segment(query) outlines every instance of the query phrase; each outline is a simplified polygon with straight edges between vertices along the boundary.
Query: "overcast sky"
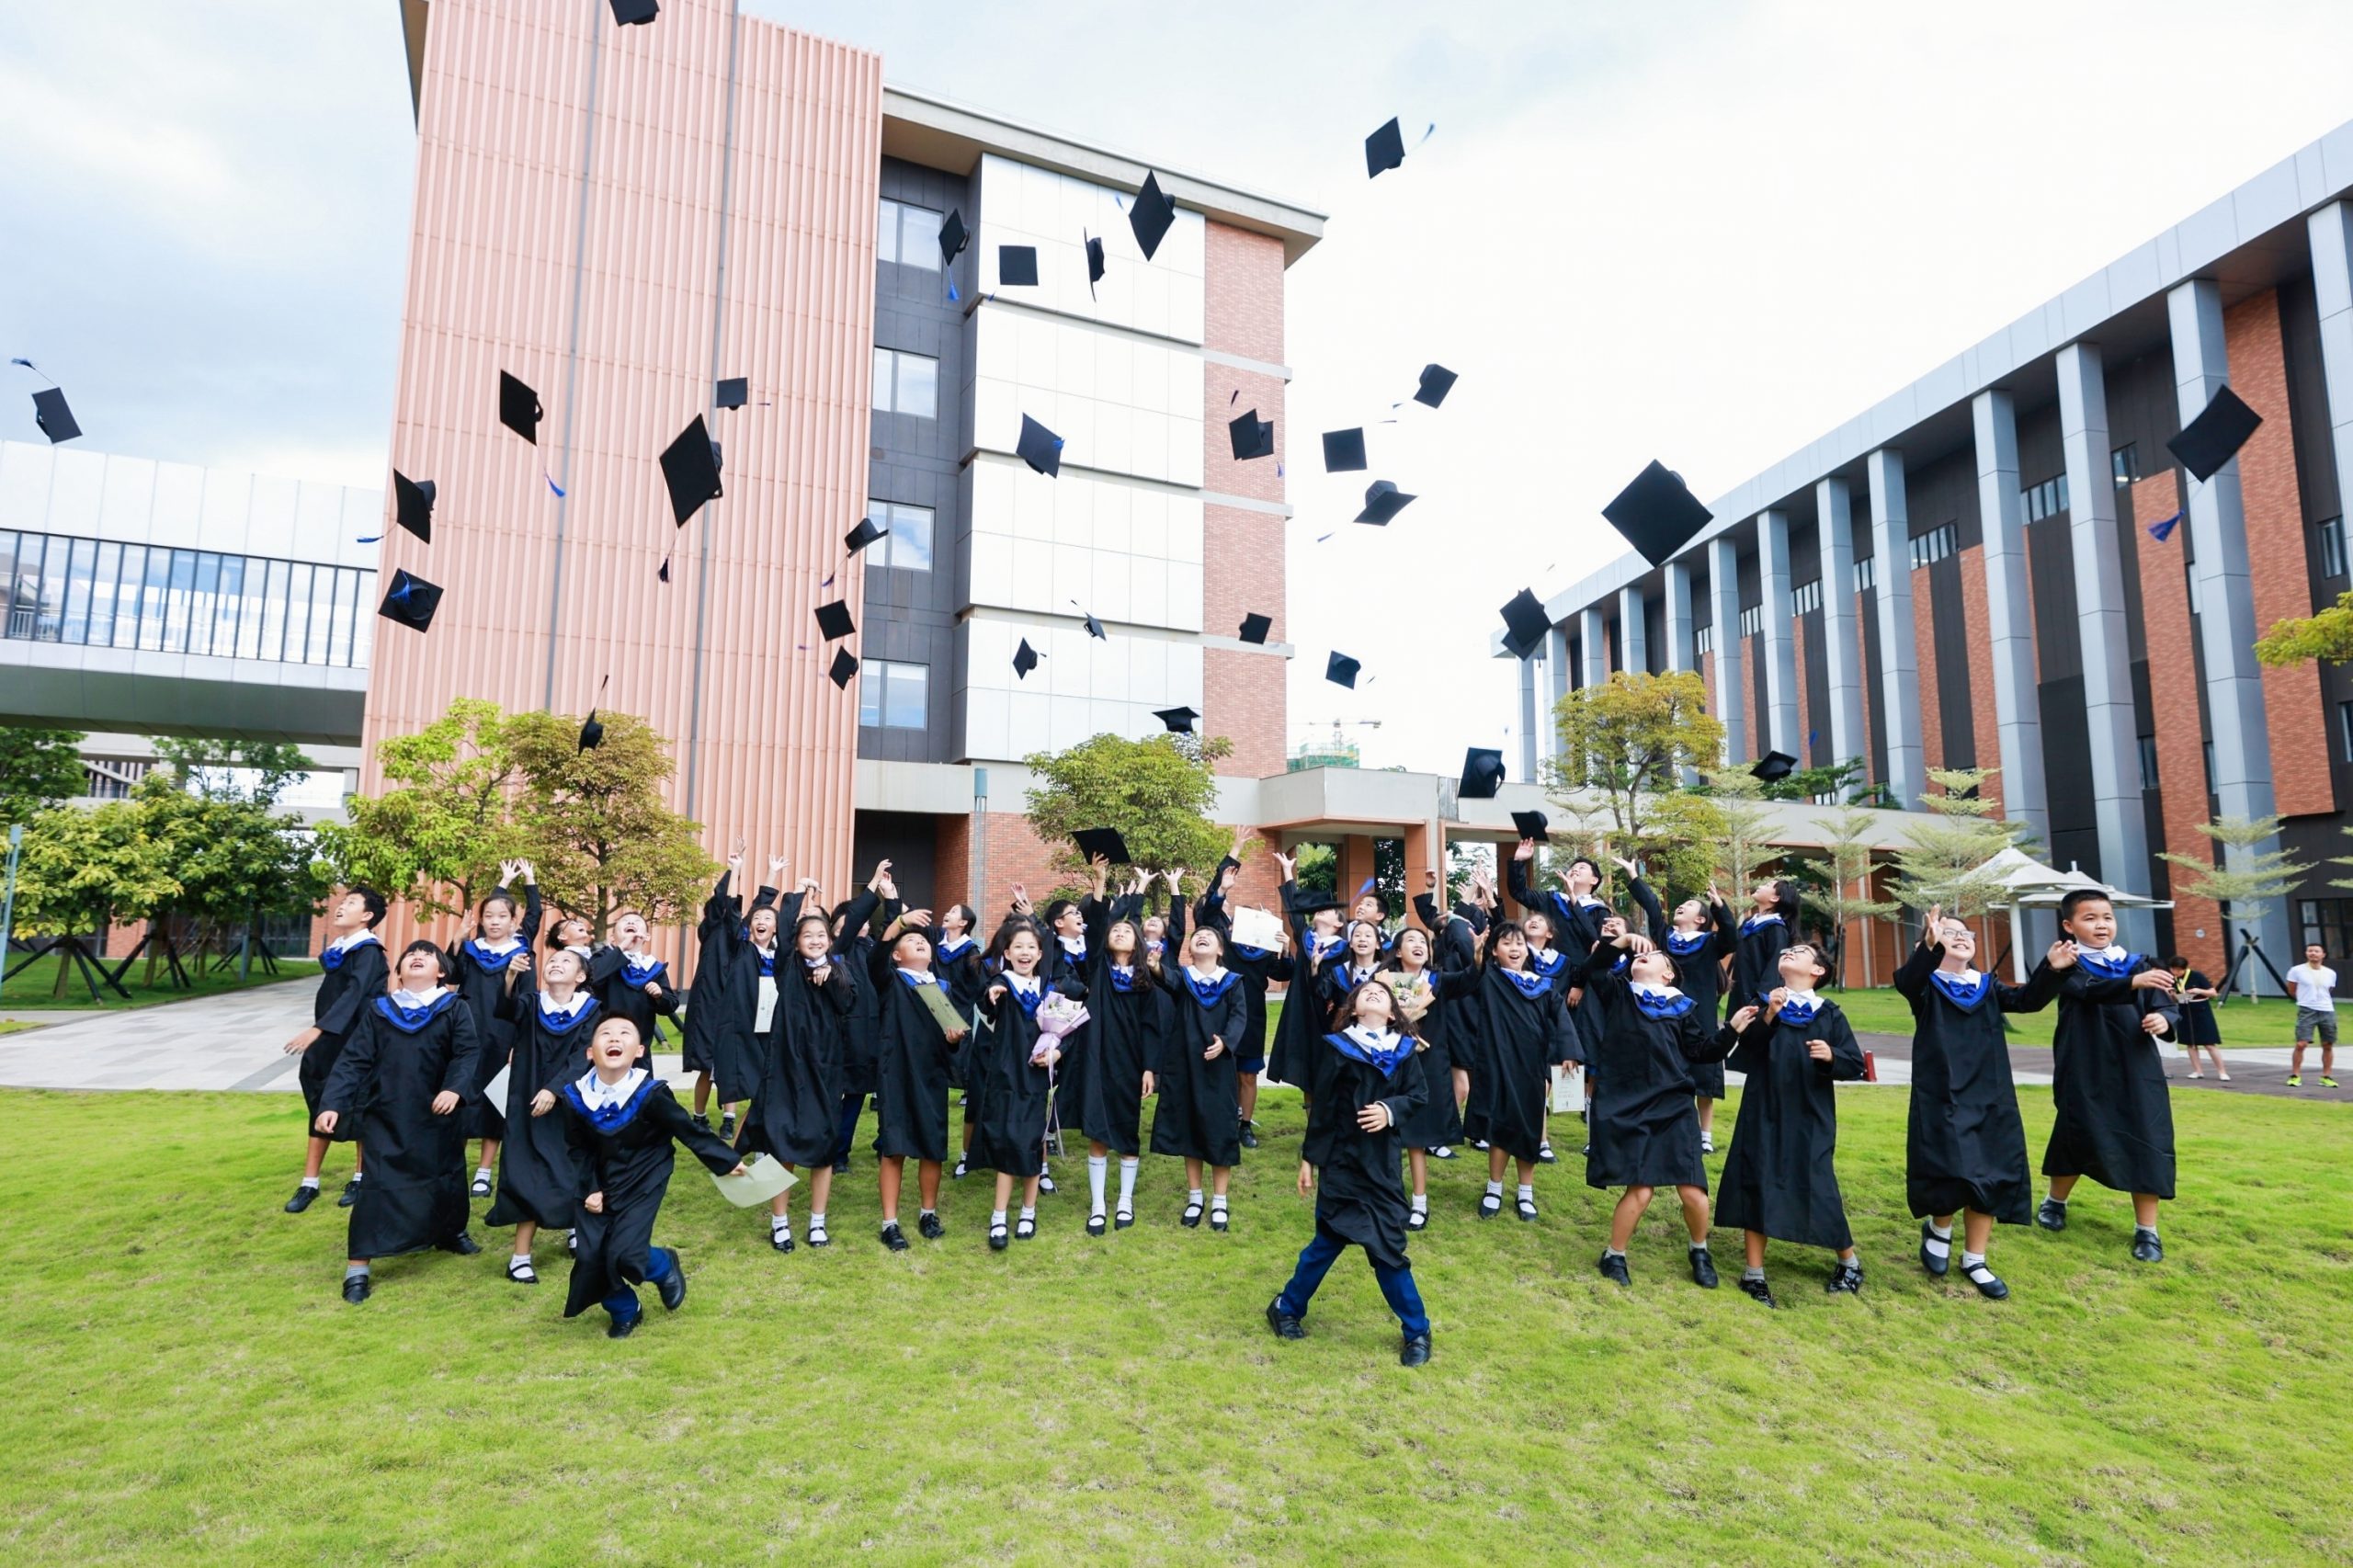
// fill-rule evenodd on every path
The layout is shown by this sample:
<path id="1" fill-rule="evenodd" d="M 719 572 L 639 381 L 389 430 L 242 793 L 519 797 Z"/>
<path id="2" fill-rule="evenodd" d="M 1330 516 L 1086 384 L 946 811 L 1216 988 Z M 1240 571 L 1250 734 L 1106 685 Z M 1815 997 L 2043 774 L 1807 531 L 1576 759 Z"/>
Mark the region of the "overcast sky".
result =
<path id="1" fill-rule="evenodd" d="M 2353 115 L 2353 4 L 1887 4 L 1881 0 L 1729 4 L 1128 3 L 745 0 L 746 11 L 880 51 L 887 77 L 1157 161 L 1264 189 L 1330 214 L 1326 240 L 1289 274 L 1290 604 L 1292 736 L 1358 721 L 1367 765 L 1450 771 L 1465 744 L 1506 744 L 1517 715 L 1512 667 L 1483 657 L 1496 607 L 1521 585 L 1548 596 L 1621 550 L 1597 508 L 1654 455 L 1711 498 Z M 25 354 L 65 384 L 92 449 L 383 486 L 415 144 L 394 0 L 87 0 L 0 9 L 0 358 Z M 1390 115 L 1437 131 L 1398 171 L 1365 180 L 1360 139 Z M 1368 424 L 1374 474 L 1323 476 L 1313 433 Z M 1443 410 L 1377 426 L 1431 359 L 1462 375 Z M 1351 526 L 1364 479 L 1381 476 L 1421 496 L 1386 530 Z M 0 435 L 33 440 L 28 372 L 11 368 Z M 1365 661 L 1354 695 L 1320 681 L 1327 648 Z"/>

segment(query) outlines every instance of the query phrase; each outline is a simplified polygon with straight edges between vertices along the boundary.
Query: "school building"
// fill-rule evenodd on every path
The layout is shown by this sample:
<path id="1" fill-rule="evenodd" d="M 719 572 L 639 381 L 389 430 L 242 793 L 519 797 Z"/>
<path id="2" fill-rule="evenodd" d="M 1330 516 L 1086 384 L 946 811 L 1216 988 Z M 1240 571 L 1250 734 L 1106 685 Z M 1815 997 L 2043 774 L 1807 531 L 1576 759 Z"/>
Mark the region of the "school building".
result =
<path id="1" fill-rule="evenodd" d="M 2187 895 L 2159 851 L 2211 856 L 2196 825 L 2222 816 L 2283 818 L 2279 845 L 2317 868 L 2260 925 L 2261 942 L 2283 971 L 2309 938 L 2342 955 L 2353 942 L 2353 904 L 2332 883 L 2353 793 L 2353 672 L 2333 667 L 2264 668 L 2252 647 L 2272 624 L 2332 603 L 2349 587 L 2343 491 L 2353 479 L 2353 124 L 2302 149 L 1710 504 L 1713 522 L 1662 567 L 1629 552 L 1549 598 L 1550 636 L 1520 669 L 1525 772 L 1533 775 L 1550 732 L 1537 710 L 1617 670 L 1699 672 L 1738 761 L 1779 750 L 1814 767 L 1853 759 L 1899 803 L 1917 800 L 1928 767 L 1998 767 L 1990 790 L 2036 833 L 2042 859 L 2176 904 L 2127 916 L 2124 939 L 2140 951 L 2177 949 L 2219 975 L 2226 932 L 2216 906 Z M 2200 483 L 2165 445 L 2227 385 L 2263 418 L 2234 460 Z"/>

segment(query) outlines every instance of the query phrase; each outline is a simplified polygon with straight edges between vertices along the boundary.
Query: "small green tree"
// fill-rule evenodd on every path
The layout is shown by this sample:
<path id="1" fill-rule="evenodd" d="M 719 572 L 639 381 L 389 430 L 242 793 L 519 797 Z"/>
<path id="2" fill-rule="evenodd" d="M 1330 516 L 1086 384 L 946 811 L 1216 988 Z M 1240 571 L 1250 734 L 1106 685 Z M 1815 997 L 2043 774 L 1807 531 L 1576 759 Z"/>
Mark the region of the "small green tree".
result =
<path id="1" fill-rule="evenodd" d="M 182 924 L 176 935 L 196 949 L 253 930 L 263 917 L 314 911 L 329 884 L 313 853 L 313 835 L 297 813 L 273 814 L 267 802 L 304 769 L 284 769 L 274 782 L 265 777 L 249 795 L 211 767 L 207 778 L 191 778 L 174 764 L 151 769 L 133 793 L 147 834 L 160 846 L 178 886 L 154 917 Z M 150 981 L 159 954 L 150 947 Z"/>
<path id="2" fill-rule="evenodd" d="M 16 928 L 24 933 L 71 939 L 85 932 L 97 933 L 101 954 L 105 931 L 117 921 L 141 919 L 167 905 L 180 889 L 165 845 L 149 833 L 150 818 L 136 801 L 117 801 L 85 810 L 71 806 L 52 807 L 37 814 L 28 826 L 19 866 L 15 911 Z M 60 960 L 53 994 L 63 998 L 73 964 Z"/>
<path id="3" fill-rule="evenodd" d="M 499 862 L 521 855 L 523 831 L 516 817 L 516 798 L 524 778 L 510 738 L 515 721 L 488 700 L 460 699 L 441 717 L 415 734 L 388 738 L 376 748 L 386 788 L 376 797 L 354 795 L 347 801 L 347 824 L 322 824 L 318 849 L 337 882 L 369 884 L 393 897 L 405 897 L 422 915 L 461 913 L 492 886 Z"/>
<path id="4" fill-rule="evenodd" d="M 1295 882 L 1301 891 L 1337 895 L 1338 855 L 1336 847 L 1331 844 L 1311 842 L 1295 846 L 1293 851 Z"/>
<path id="5" fill-rule="evenodd" d="M 1648 826 L 1662 800 L 1677 790 L 1682 770 L 1714 766 L 1723 744 L 1723 725 L 1706 711 L 1706 687 L 1698 673 L 1686 671 L 1656 675 L 1620 671 L 1600 686 L 1568 692 L 1555 706 L 1554 718 L 1561 744 L 1559 755 L 1544 765 L 1547 793 L 1564 807 L 1589 790 L 1605 810 L 1614 852 L 1639 856 L 1656 835 Z"/>
<path id="6" fill-rule="evenodd" d="M 1762 804 L 1762 785 L 1745 767 L 1706 774 L 1710 800 L 1717 813 L 1714 864 L 1718 890 L 1735 904 L 1756 882 L 1767 861 L 1781 858 L 1783 850 L 1769 838 L 1773 814 Z"/>
<path id="7" fill-rule="evenodd" d="M 267 808 L 274 805 L 289 786 L 313 770 L 314 764 L 299 746 L 292 744 L 202 738 L 150 737 L 161 759 L 176 773 L 183 788 L 207 801 L 250 801 Z"/>
<path id="8" fill-rule="evenodd" d="M 1041 840 L 1063 843 L 1057 868 L 1083 877 L 1086 865 L 1069 842 L 1075 832 L 1106 826 L 1120 831 L 1138 869 L 1152 870 L 1184 869 L 1199 877 L 1216 865 L 1232 842 L 1232 832 L 1210 819 L 1219 789 L 1212 767 L 1232 750 L 1228 739 L 1157 735 L 1142 741 L 1103 733 L 1058 753 L 1035 753 L 1024 762 L 1040 778 L 1026 794 L 1026 819 Z"/>
<path id="9" fill-rule="evenodd" d="M 1848 807 L 1824 822 L 1826 862 L 1823 891 L 1814 903 L 1828 928 L 1832 985 L 1843 985 L 1843 961 L 1847 926 L 1851 921 L 1882 919 L 1897 911 L 1898 903 L 1872 897 L 1871 879 L 1885 867 L 1875 859 L 1871 840 L 1876 824 L 1868 812 Z"/>
<path id="10" fill-rule="evenodd" d="M 578 746 L 581 717 L 540 711 L 510 716 L 503 723 L 503 744 L 520 781 L 514 841 L 519 857 L 534 863 L 542 894 L 550 902 L 587 920 L 597 940 L 619 912 L 633 908 L 659 926 L 699 905 L 719 866 L 701 847 L 702 825 L 669 809 L 663 788 L 676 769 L 666 739 L 638 715 L 599 710 L 605 738 L 592 750 Z M 495 861 L 477 874 L 495 874 Z"/>
<path id="11" fill-rule="evenodd" d="M 1896 863 L 1904 878 L 1895 890 L 1898 900 L 1915 911 L 1941 905 L 1945 913 L 1965 920 L 1982 916 L 1988 909 L 2008 903 L 2010 893 L 2001 873 L 1985 869 L 1987 861 L 2025 837 L 2028 825 L 1995 815 L 1995 804 L 1983 794 L 1982 785 L 1998 770 L 1935 768 L 1927 770 L 1937 790 L 1919 798 L 1929 816 L 1908 826 L 1906 846 L 1896 851 Z"/>
<path id="12" fill-rule="evenodd" d="M 2312 864 L 2296 860 L 2287 850 L 2261 848 L 2278 836 L 2280 818 L 2275 815 L 2251 819 L 2227 816 L 2195 825 L 2220 851 L 2220 864 L 2198 856 L 2167 851 L 2159 858 L 2188 872 L 2178 890 L 2191 897 L 2210 900 L 2220 905 L 2224 925 L 2224 945 L 2234 977 L 2238 968 L 2228 928 L 2234 923 L 2248 928 L 2251 938 L 2272 903 L 2290 892 Z"/>
<path id="13" fill-rule="evenodd" d="M 85 738 L 85 733 L 66 729 L 0 726 L 0 825 L 29 823 L 38 812 L 86 793 L 86 775 L 77 748 Z"/>
<path id="14" fill-rule="evenodd" d="M 2275 623 L 2268 634 L 2254 645 L 2258 661 L 2269 666 L 2290 666 L 2311 662 L 2343 663 L 2353 658 L 2353 591 L 2339 596 L 2336 603 L 2307 618 L 2283 619 Z"/>

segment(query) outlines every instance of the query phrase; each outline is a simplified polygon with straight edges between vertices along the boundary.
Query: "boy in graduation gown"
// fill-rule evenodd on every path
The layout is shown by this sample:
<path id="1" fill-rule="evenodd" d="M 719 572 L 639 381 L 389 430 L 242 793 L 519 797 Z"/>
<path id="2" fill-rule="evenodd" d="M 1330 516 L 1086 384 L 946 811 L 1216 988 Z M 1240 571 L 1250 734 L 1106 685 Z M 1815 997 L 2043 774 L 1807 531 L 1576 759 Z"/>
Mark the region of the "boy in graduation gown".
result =
<path id="1" fill-rule="evenodd" d="M 666 1084 L 639 1064 L 644 1048 L 633 1020 L 608 1015 L 598 1024 L 586 1053 L 590 1066 L 557 1096 L 588 1192 L 582 1201 L 564 1316 L 570 1319 L 598 1304 L 608 1313 L 608 1337 L 627 1337 L 642 1316 L 636 1286 L 652 1281 L 665 1310 L 676 1311 L 686 1298 L 687 1280 L 676 1252 L 653 1244 L 653 1231 L 675 1166 L 674 1142 L 683 1143 L 715 1175 L 742 1174 L 736 1153 L 678 1105 Z"/>
<path id="2" fill-rule="evenodd" d="M 2158 1202 L 2175 1196 L 2175 1149 L 2169 1095 L 2155 1040 L 2171 1035 L 2177 1021 L 2171 971 L 2114 944 L 2117 922 L 2111 901 L 2099 892 L 2080 889 L 2064 896 L 2059 926 L 2075 951 L 2075 961 L 2057 981 L 2059 1015 L 2054 1033 L 2053 1126 L 2042 1165 L 2051 1191 L 2035 1214 L 2035 1223 L 2053 1233 L 2066 1228 L 2068 1199 L 2080 1176 L 2131 1195 L 2136 1228 L 2131 1254 L 2136 1261 L 2157 1262 L 2164 1256 L 2157 1228 Z"/>
<path id="3" fill-rule="evenodd" d="M 552 1114 L 563 1087 L 577 1074 L 587 1043 L 603 1017 L 599 1000 L 585 988 L 586 966 L 575 950 L 563 947 L 539 960 L 537 976 L 526 972 L 506 996 L 514 1030 L 506 1102 L 507 1139 L 504 1143 L 493 1205 L 483 1222 L 493 1226 L 515 1225 L 515 1242 L 505 1269 L 509 1281 L 531 1287 L 539 1282 L 532 1258 L 532 1242 L 542 1226 L 570 1232 L 577 1225 L 579 1201 L 585 1192 L 565 1122 Z M 529 965 L 529 958 L 517 958 L 516 966 Z"/>
<path id="4" fill-rule="evenodd" d="M 1195 909 L 1194 926 L 1214 929 L 1226 945 L 1225 965 L 1239 976 L 1246 1012 L 1244 1029 L 1235 1045 L 1241 1147 L 1246 1150 L 1258 1147 L 1255 1115 L 1260 1075 L 1267 1068 L 1267 993 L 1270 983 L 1289 972 L 1283 954 L 1234 941 L 1227 900 L 1242 866 L 1239 857 L 1248 836 L 1246 829 L 1237 827 L 1233 846 L 1217 867 Z M 1164 955 L 1164 965 L 1179 961 L 1173 949 Z"/>
<path id="5" fill-rule="evenodd" d="M 1318 1004 L 1322 969 L 1340 960 L 1344 945 L 1339 905 L 1333 894 L 1299 889 L 1295 881 L 1296 858 L 1278 853 L 1275 857 L 1283 877 L 1279 888 L 1293 944 L 1288 970 L 1279 976 L 1288 982 L 1267 1065 L 1267 1075 L 1279 1083 L 1298 1086 L 1306 1096 L 1310 1068 L 1325 1029 Z"/>
<path id="6" fill-rule="evenodd" d="M 505 1107 L 483 1102 L 480 1095 L 507 1064 L 515 1040 L 508 997 L 513 978 L 529 968 L 529 951 L 541 924 L 542 907 L 533 871 L 526 861 L 502 862 L 499 886 L 480 903 L 477 916 L 465 922 L 452 956 L 457 976 L 455 984 L 473 1017 L 480 1047 L 475 1066 L 479 1080 L 464 1113 L 469 1136 L 481 1139 L 481 1152 L 470 1196 L 488 1199 L 494 1192 L 493 1176 L 501 1142 L 506 1134 Z M 520 915 L 509 888 L 517 876 L 524 876 L 528 908 Z"/>
<path id="7" fill-rule="evenodd" d="M 927 1239 L 940 1239 L 946 1229 L 937 1211 L 940 1184 L 949 1153 L 948 1107 L 949 1060 L 970 1030 L 944 1028 L 921 993 L 927 989 L 946 998 L 931 971 L 930 909 L 915 909 L 893 916 L 869 955 L 869 975 L 877 1007 L 874 1063 L 877 1125 L 875 1141 L 881 1213 L 881 1242 L 894 1253 L 909 1248 L 897 1217 L 906 1160 L 918 1161 L 919 1204 L 918 1231 Z"/>
<path id="8" fill-rule="evenodd" d="M 313 1022 L 285 1045 L 286 1053 L 301 1055 L 297 1074 L 305 1103 L 309 1140 L 303 1177 L 283 1211 L 302 1213 L 319 1195 L 323 1163 L 332 1138 L 317 1131 L 323 1091 L 362 1011 L 387 990 L 390 968 L 375 929 L 386 913 L 386 899 L 370 887 L 354 885 L 328 907 L 330 941 L 320 956 L 321 976 L 313 1005 Z M 362 1187 L 363 1146 L 354 1143 L 354 1172 L 346 1186 L 339 1203 L 347 1208 L 356 1204 Z M 353 1127 L 338 1141 L 351 1141 L 357 1134 Z"/>
<path id="9" fill-rule="evenodd" d="M 1864 1074 L 1863 1052 L 1840 1008 L 1813 990 L 1826 970 L 1815 949 L 1797 942 L 1779 953 L 1779 986 L 1735 1013 L 1727 1029 L 1728 1068 L 1746 1074 L 1743 1100 L 1718 1188 L 1716 1221 L 1745 1231 L 1745 1267 L 1740 1289 L 1768 1307 L 1776 1305 L 1766 1281 L 1764 1264 L 1768 1238 L 1836 1249 L 1839 1261 L 1825 1284 L 1827 1292 L 1859 1292 L 1864 1280 L 1835 1172 L 1836 1129 L 1836 1082 L 1859 1080 Z"/>
<path id="10" fill-rule="evenodd" d="M 1712 884 L 1704 898 L 1687 899 L 1667 917 L 1654 893 L 1636 878 L 1630 890 L 1650 922 L 1652 941 L 1667 951 L 1675 965 L 1677 987 L 1712 1022 L 1719 1016 L 1722 987 L 1722 964 L 1736 948 L 1736 926 Z M 1722 1061 L 1691 1063 L 1702 1155 L 1713 1153 L 1712 1123 L 1716 1105 L 1725 1097 L 1725 1083 Z M 1621 861 L 1631 875 L 1631 864 Z"/>
<path id="11" fill-rule="evenodd" d="M 372 1259 L 431 1248 L 470 1255 L 481 1250 L 467 1233 L 468 1198 L 463 1168 L 463 1124 L 456 1115 L 465 1096 L 476 1094 L 474 1071 L 478 1044 L 472 1014 L 451 984 L 456 973 L 448 955 L 431 941 L 416 941 L 402 954 L 398 991 L 375 997 L 362 1012 L 323 1090 L 315 1129 L 329 1137 L 347 1120 L 356 1120 L 372 1157 L 372 1172 L 352 1210 L 342 1295 L 355 1305 L 370 1296 Z"/>
<path id="12" fill-rule="evenodd" d="M 1424 1365 L 1430 1357 L 1430 1325 L 1406 1256 L 1408 1210 L 1399 1179 L 1401 1128 L 1425 1098 L 1424 1079 L 1413 1062 L 1416 1042 L 1410 1033 L 1398 1031 L 1393 995 L 1386 984 L 1375 979 L 1358 986 L 1342 1004 L 1346 1028 L 1324 1037 L 1311 1063 L 1308 1127 L 1297 1179 L 1301 1196 L 1315 1195 L 1315 1235 L 1301 1252 L 1292 1278 L 1266 1310 L 1270 1327 L 1280 1339 L 1302 1339 L 1309 1303 L 1333 1264 L 1349 1244 L 1360 1245 L 1403 1331 L 1400 1362 L 1407 1367 Z"/>
<path id="13" fill-rule="evenodd" d="M 1938 905 L 1927 913 L 1920 943 L 1894 976 L 1895 989 L 1908 1000 L 1915 1021 L 1907 1127 L 1906 1190 L 1912 1214 L 1922 1218 L 1920 1260 L 1931 1276 L 1944 1277 L 1950 1268 L 1953 1215 L 1965 1210 L 1961 1268 L 1971 1284 L 1990 1300 L 2006 1299 L 2008 1287 L 1986 1265 L 1994 1223 L 2027 1224 L 2030 1218 L 2032 1185 L 2003 1021 L 2005 1014 L 2038 1012 L 2047 1006 L 2063 972 L 2075 961 L 2071 944 L 2058 943 L 2027 986 L 2006 985 L 1974 968 L 1975 933 L 1960 919 L 1945 919 Z"/>

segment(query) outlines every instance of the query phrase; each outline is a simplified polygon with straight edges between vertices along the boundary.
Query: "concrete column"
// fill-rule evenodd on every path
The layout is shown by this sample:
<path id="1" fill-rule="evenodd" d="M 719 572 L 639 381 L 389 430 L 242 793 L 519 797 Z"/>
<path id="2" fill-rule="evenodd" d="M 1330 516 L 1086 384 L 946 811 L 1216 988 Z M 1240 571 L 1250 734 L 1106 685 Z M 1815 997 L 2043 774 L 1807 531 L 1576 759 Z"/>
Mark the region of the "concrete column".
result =
<path id="1" fill-rule="evenodd" d="M 2312 214 L 2308 222 L 2329 423 L 2332 432 L 2340 510 L 2347 510 L 2347 496 L 2353 496 L 2353 202 L 2339 200 Z"/>
<path id="2" fill-rule="evenodd" d="M 2039 704 L 2014 403 L 2008 392 L 1990 389 L 1973 399 L 1972 413 L 2000 766 L 1999 784 L 2006 817 L 2029 823 L 2036 837 L 2047 847 L 2050 827 Z M 1965 672 L 1938 671 L 1940 690 Z"/>
<path id="3" fill-rule="evenodd" d="M 1728 535 L 1717 537 L 1710 545 L 1710 591 L 1711 603 L 1713 680 L 1718 719 L 1723 726 L 1727 762 L 1745 760 L 1754 754 L 1746 733 L 1739 631 L 1740 611 L 1736 542 Z"/>
<path id="4" fill-rule="evenodd" d="M 1548 682 L 1540 692 L 1539 722 L 1543 735 L 1547 755 L 1557 756 L 1560 750 L 1555 715 L 1560 699 L 1575 687 L 1574 673 L 1572 667 L 1568 636 L 1564 627 L 1553 626 L 1548 632 L 1545 642 Z"/>
<path id="5" fill-rule="evenodd" d="M 1878 623 L 1881 708 L 1878 722 L 1886 739 L 1887 774 L 1882 781 L 1903 809 L 1915 809 L 1926 787 L 1909 551 L 1908 503 L 1902 453 L 1883 448 L 1866 458 L 1875 563 L 1873 606 Z"/>
<path id="6" fill-rule="evenodd" d="M 1863 717 L 1865 687 L 1854 607 L 1853 568 L 1855 556 L 1849 483 L 1842 477 L 1832 476 L 1816 483 L 1817 530 L 1820 544 L 1822 598 L 1833 755 L 1835 763 L 1859 757 L 1869 770 Z"/>
<path id="7" fill-rule="evenodd" d="M 1579 674 L 1580 688 L 1594 688 L 1607 684 L 1610 669 L 1605 612 L 1597 603 L 1587 607 L 1581 613 L 1581 631 L 1582 651 Z"/>
<path id="8" fill-rule="evenodd" d="M 2120 556 L 2102 362 L 2097 346 L 2078 342 L 2061 348 L 2057 360 L 2063 440 L 2070 496 L 2070 533 L 2092 776 L 2090 781 L 2104 881 L 2135 891 L 2147 891 L 2150 865 L 2138 766 L 2123 581 Z M 2125 944 L 2145 953 L 2153 926 L 2143 912 L 2120 912 L 2120 928 L 2130 934 Z"/>
<path id="9" fill-rule="evenodd" d="M 1760 654 L 1766 668 L 1765 747 L 1805 760 L 1800 730 L 1793 631 L 1788 517 L 1785 513 L 1768 509 L 1757 517 L 1761 619 Z"/>
<path id="10" fill-rule="evenodd" d="M 1620 589 L 1619 598 L 1622 667 L 1631 672 L 1646 673 L 1648 666 L 1648 636 L 1643 597 L 1638 585 L 1630 585 Z"/>
<path id="11" fill-rule="evenodd" d="M 2204 483 L 2188 479 L 2188 511 L 2200 612 L 2197 618 L 2213 741 L 2215 794 L 2221 815 L 2253 819 L 2269 815 L 2277 810 L 2261 670 L 2251 647 L 2262 632 L 2256 617 L 2240 473 L 2235 457 Z M 2173 289 L 2167 299 L 2177 403 L 2185 426 L 2229 381 L 2219 287 L 2209 279 L 2192 279 Z M 2268 912 L 2255 932 L 2276 963 L 2290 941 L 2287 903 L 2283 898 Z M 2341 443 L 2353 430 L 2339 424 L 2334 431 Z M 2256 849 L 2278 850 L 2276 836 Z"/>
<path id="12" fill-rule="evenodd" d="M 1693 600 L 1690 565 L 1684 561 L 1669 561 L 1664 569 L 1665 668 L 1677 673 L 1697 669 L 1693 642 Z"/>
<path id="13" fill-rule="evenodd" d="M 1518 660 L 1520 744 L 1520 777 L 1524 781 L 1534 782 L 1540 779 L 1538 744 L 1537 691 L 1538 687 L 1536 667 L 1532 659 Z"/>

